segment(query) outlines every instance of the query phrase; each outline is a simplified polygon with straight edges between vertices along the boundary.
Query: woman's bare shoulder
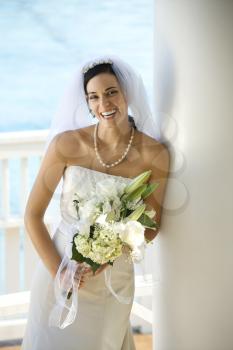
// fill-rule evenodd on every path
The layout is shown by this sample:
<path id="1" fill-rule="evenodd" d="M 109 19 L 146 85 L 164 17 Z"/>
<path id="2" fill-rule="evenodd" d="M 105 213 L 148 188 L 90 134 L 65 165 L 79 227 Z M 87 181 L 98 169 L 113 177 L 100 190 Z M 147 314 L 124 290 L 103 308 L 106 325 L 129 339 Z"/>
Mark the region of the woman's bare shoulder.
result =
<path id="1" fill-rule="evenodd" d="M 69 156 L 78 151 L 78 147 L 80 147 L 84 144 L 86 144 L 91 141 L 90 140 L 92 136 L 93 132 L 93 126 L 89 126 L 87 127 L 74 130 L 68 130 L 60 133 L 55 136 L 54 140 L 59 151 L 64 153 Z"/>
<path id="2" fill-rule="evenodd" d="M 88 127 L 80 129 L 74 130 L 70 130 L 64 131 L 56 135 L 51 142 L 50 147 L 50 148 L 54 150 L 59 157 L 59 158 L 64 160 L 66 163 L 70 163 L 70 159 L 74 158 L 83 147 L 87 147 L 91 142 L 92 138 L 92 134 L 93 126 L 88 126 Z"/>
<path id="3" fill-rule="evenodd" d="M 55 136 L 60 142 L 64 142 L 67 144 L 72 144 L 75 140 L 77 141 L 81 138 L 87 137 L 88 136 L 92 134 L 93 130 L 93 125 L 90 126 L 78 129 L 72 130 L 67 130 L 60 133 Z"/>

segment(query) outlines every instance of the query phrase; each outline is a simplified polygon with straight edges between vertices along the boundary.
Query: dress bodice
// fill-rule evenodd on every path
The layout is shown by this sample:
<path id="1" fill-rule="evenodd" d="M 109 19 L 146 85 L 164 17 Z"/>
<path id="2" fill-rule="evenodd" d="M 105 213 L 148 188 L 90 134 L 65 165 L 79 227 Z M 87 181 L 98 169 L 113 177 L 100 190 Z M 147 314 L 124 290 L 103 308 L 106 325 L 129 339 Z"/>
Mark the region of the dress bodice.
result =
<path id="1" fill-rule="evenodd" d="M 118 183 L 128 184 L 132 179 L 120 176 L 108 174 L 76 165 L 72 165 L 67 167 L 64 174 L 60 205 L 62 219 L 71 224 L 77 220 L 77 215 L 75 209 L 73 205 L 72 198 L 75 192 L 78 192 L 82 197 L 82 195 L 86 197 L 88 195 L 91 199 L 91 197 L 96 190 L 96 184 L 100 181 L 111 178 L 115 180 Z"/>

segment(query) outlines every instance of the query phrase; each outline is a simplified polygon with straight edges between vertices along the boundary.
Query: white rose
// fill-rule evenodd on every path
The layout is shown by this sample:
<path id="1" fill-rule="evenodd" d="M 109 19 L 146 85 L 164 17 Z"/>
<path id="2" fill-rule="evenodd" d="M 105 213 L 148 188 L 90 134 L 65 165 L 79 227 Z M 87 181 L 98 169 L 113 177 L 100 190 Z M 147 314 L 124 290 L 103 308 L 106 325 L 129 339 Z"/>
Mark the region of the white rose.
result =
<path id="1" fill-rule="evenodd" d="M 144 241 L 144 234 L 145 228 L 139 222 L 135 221 L 128 221 L 125 225 L 124 223 L 124 227 L 119 225 L 118 227 L 119 231 L 119 235 L 123 242 L 127 243 L 133 250 L 135 247 L 139 247 Z"/>

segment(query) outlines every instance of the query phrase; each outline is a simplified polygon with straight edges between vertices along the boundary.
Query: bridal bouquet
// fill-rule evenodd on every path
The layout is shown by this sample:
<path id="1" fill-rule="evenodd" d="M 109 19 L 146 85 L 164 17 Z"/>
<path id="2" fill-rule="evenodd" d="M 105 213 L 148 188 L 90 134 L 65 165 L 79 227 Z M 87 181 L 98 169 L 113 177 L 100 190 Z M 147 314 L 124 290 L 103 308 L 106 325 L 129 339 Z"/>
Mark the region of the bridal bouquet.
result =
<path id="1" fill-rule="evenodd" d="M 93 274 L 102 265 L 106 263 L 113 265 L 114 261 L 121 255 L 123 251 L 127 251 L 133 262 L 138 262 L 143 258 L 146 241 L 144 234 L 146 227 L 156 231 L 158 225 L 153 219 L 156 213 L 153 209 L 148 209 L 144 201 L 158 186 L 158 183 L 149 184 L 147 182 L 151 174 L 151 169 L 139 175 L 128 184 L 121 183 L 114 178 L 107 178 L 96 183 L 95 190 L 90 194 L 85 189 L 81 189 L 75 193 L 72 202 L 73 209 L 78 220 L 77 231 L 73 236 L 72 247 L 72 255 L 71 259 L 81 263 L 85 263 L 91 267 Z"/>

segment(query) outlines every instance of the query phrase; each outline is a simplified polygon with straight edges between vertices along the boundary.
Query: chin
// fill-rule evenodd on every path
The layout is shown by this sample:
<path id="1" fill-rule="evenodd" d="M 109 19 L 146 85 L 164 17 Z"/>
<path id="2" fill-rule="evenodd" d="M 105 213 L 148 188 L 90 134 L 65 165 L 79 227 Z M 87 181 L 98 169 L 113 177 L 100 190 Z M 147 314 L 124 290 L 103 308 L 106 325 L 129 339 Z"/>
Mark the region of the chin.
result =
<path id="1" fill-rule="evenodd" d="M 122 122 L 121 118 L 120 118 L 116 116 L 112 117 L 106 119 L 102 117 L 98 120 L 100 121 L 106 125 L 112 125 L 116 124 L 115 125 L 120 123 Z"/>

